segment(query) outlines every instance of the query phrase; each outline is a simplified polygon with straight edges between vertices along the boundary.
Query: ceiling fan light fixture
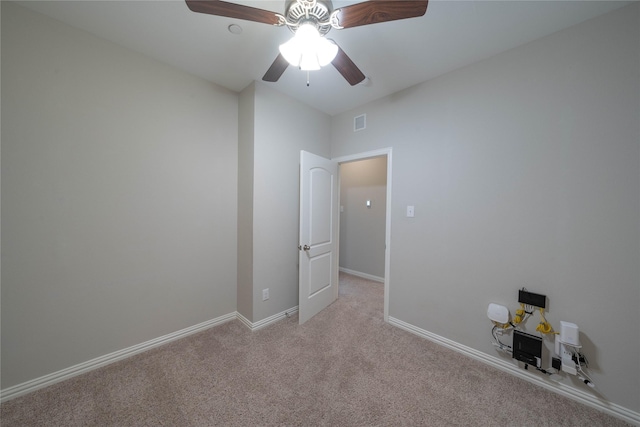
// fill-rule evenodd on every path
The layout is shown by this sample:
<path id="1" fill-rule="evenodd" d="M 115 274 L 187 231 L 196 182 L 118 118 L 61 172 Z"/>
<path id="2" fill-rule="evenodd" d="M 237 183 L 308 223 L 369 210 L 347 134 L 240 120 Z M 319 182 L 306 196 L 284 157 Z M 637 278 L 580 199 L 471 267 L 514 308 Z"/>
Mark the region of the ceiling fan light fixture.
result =
<path id="1" fill-rule="evenodd" d="M 429 0 L 378 0 L 360 1 L 334 9 L 331 0 L 285 0 L 285 15 L 268 10 L 240 4 L 226 0 L 185 0 L 188 7 L 193 12 L 255 22 L 289 28 L 294 34 L 293 38 L 280 46 L 280 53 L 266 72 L 262 79 L 269 82 L 277 82 L 289 65 L 308 70 L 317 69 L 331 63 L 351 86 L 361 83 L 366 77 L 344 51 L 332 41 L 324 38 L 332 28 L 336 30 L 424 16 Z M 231 24 L 229 31 L 240 30 Z M 304 43 L 298 39 L 312 40 Z"/>
<path id="2" fill-rule="evenodd" d="M 294 37 L 285 43 L 280 45 L 279 48 L 281 55 L 286 59 L 288 63 L 294 66 L 298 66 L 300 62 L 302 54 L 302 47 L 300 41 Z"/>
<path id="3" fill-rule="evenodd" d="M 302 55 L 299 66 L 300 70 L 307 71 L 315 71 L 320 69 L 321 67 L 317 58 L 317 55 L 307 53 Z"/>
<path id="4" fill-rule="evenodd" d="M 303 23 L 297 30 L 293 38 L 279 47 L 282 56 L 292 65 L 300 68 L 305 71 L 318 70 L 320 67 L 328 65 L 335 57 L 338 51 L 338 46 L 334 43 L 321 36 L 314 24 L 310 23 Z"/>
<path id="5" fill-rule="evenodd" d="M 322 37 L 318 40 L 317 47 L 317 55 L 320 66 L 325 66 L 332 62 L 336 56 L 338 52 L 338 46 L 331 40 Z"/>

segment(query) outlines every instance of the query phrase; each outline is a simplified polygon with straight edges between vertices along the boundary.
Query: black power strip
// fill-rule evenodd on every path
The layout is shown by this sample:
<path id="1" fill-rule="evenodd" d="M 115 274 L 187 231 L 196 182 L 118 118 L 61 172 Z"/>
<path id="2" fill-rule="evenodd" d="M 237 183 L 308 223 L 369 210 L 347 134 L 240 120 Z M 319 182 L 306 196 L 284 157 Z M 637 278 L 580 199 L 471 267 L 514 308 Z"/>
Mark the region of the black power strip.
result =
<path id="1" fill-rule="evenodd" d="M 546 296 L 544 295 L 534 293 L 523 290 L 519 290 L 518 302 L 528 305 L 531 305 L 540 308 L 546 308 Z"/>

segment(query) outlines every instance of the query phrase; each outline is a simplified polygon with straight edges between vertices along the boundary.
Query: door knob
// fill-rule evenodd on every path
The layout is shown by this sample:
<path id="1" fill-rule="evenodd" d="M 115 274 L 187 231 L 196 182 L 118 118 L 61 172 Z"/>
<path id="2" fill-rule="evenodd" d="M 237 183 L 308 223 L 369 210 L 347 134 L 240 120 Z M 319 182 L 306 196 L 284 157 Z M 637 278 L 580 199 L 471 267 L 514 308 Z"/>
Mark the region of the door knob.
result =
<path id="1" fill-rule="evenodd" d="M 306 251 L 310 250 L 310 246 L 306 245 L 303 246 L 299 245 L 298 248 L 299 250 L 303 250 Z"/>

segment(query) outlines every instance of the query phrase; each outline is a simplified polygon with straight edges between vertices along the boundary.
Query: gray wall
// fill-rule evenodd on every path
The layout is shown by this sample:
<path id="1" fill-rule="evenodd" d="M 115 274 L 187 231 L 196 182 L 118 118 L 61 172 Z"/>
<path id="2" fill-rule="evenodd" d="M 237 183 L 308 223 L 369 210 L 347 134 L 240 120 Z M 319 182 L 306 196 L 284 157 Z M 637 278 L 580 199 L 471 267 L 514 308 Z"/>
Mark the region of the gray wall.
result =
<path id="1" fill-rule="evenodd" d="M 385 250 L 386 202 L 387 156 L 340 164 L 340 203 L 342 211 L 340 215 L 340 267 L 356 272 L 382 279 L 384 278 Z M 366 200 L 371 200 L 371 207 L 366 207 Z"/>
<path id="2" fill-rule="evenodd" d="M 547 318 L 557 330 L 561 320 L 577 323 L 598 392 L 591 391 L 573 377 L 562 382 L 635 411 L 640 410 L 640 368 L 638 364 L 640 325 L 636 318 L 640 301 L 640 43 L 640 4 L 635 4 L 364 106 L 333 118 L 332 157 L 336 157 L 393 146 L 393 177 L 389 316 L 495 357 L 503 357 L 493 349 L 486 311 L 489 302 L 501 303 L 516 311 L 518 289 L 522 287 L 549 296 Z M 351 130 L 354 115 L 367 113 L 367 130 L 355 133 Z M 415 218 L 405 218 L 406 205 L 415 205 Z M 535 329 L 537 318 L 528 321 L 530 330 Z"/>
<path id="3" fill-rule="evenodd" d="M 254 323 L 298 305 L 298 274 L 299 194 L 299 167 L 300 149 L 330 158 L 330 116 L 276 92 L 259 81 L 241 93 L 242 123 L 246 120 L 245 114 L 253 119 L 253 141 L 241 141 L 241 145 L 252 144 L 253 158 L 243 160 L 253 162 L 253 180 L 251 188 L 243 185 L 239 198 L 243 200 L 249 197 L 246 193 L 250 191 L 253 208 L 252 229 L 252 246 L 244 245 L 248 255 L 252 257 L 253 284 L 245 288 L 240 305 L 252 307 L 251 313 L 242 313 L 246 318 Z M 269 289 L 270 299 L 262 302 L 262 291 L 265 287 Z M 239 263 L 245 265 L 244 254 L 239 254 Z M 245 104 L 252 104 L 253 111 L 246 111 Z M 244 301 L 250 297 L 249 287 L 252 291 L 252 301 Z"/>
<path id="4" fill-rule="evenodd" d="M 254 193 L 253 185 L 254 179 L 254 148 L 255 126 L 255 85 L 251 84 L 239 95 L 238 160 L 238 215 L 237 246 L 238 250 L 237 293 L 237 311 L 247 319 L 253 322 L 253 239 L 254 235 L 253 224 L 254 217 L 253 213 L 254 205 L 253 201 Z"/>
<path id="5" fill-rule="evenodd" d="M 2 323 L 2 389 L 236 311 L 237 94 L 7 2 L 2 2 Z"/>

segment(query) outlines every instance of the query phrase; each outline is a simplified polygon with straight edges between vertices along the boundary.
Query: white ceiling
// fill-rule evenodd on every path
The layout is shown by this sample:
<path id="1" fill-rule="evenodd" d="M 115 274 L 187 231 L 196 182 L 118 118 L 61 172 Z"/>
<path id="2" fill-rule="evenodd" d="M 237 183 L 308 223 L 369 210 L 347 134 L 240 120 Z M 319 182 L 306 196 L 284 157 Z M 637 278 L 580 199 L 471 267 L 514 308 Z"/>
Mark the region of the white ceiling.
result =
<path id="1" fill-rule="evenodd" d="M 307 73 L 290 66 L 277 83 L 265 83 L 274 89 L 332 115 L 351 109 L 370 101 L 382 97 L 592 18 L 630 3 L 617 1 L 571 1 L 537 0 L 482 1 L 431 0 L 424 17 L 331 31 L 327 36 L 339 44 L 369 79 L 368 84 L 351 87 L 331 65 L 310 74 L 310 87 L 306 85 Z M 260 80 L 278 54 L 278 46 L 292 36 L 287 28 L 191 12 L 183 0 L 158 1 L 154 0 L 120 1 L 64 1 L 49 0 L 19 2 L 24 6 L 184 70 L 239 93 L 254 80 Z M 285 0 L 229 0 L 238 3 L 284 13 Z M 241 35 L 231 34 L 226 28 L 234 23 L 244 28 Z M 334 9 L 361 1 L 333 0 Z"/>

